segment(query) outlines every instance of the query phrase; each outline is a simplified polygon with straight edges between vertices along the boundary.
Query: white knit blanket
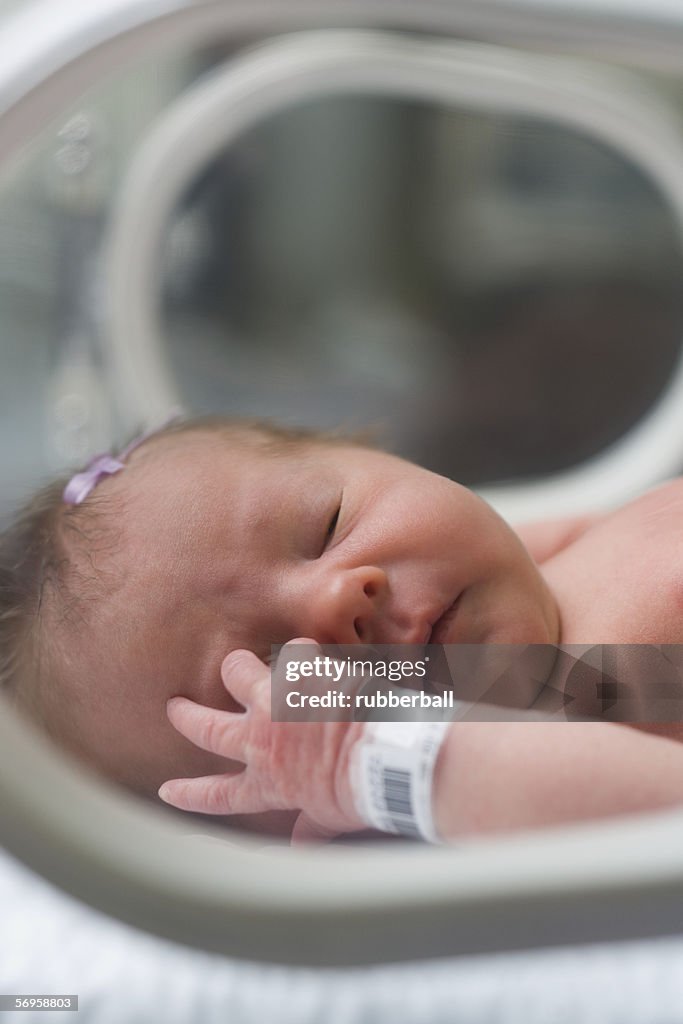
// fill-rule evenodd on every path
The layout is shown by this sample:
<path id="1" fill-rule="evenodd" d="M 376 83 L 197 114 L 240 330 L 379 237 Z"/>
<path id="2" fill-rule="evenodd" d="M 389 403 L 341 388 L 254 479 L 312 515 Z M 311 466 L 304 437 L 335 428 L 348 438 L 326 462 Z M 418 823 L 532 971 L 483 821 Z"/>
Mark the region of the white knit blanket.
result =
<path id="1" fill-rule="evenodd" d="M 352 970 L 291 969 L 236 961 L 198 952 L 159 940 L 108 918 L 60 892 L 0 850 L 0 993 L 79 994 L 79 1014 L 48 1012 L 2 1013 L 2 1022 L 84 1024 L 266 1024 L 512 1024 L 683 1024 L 683 938 L 470 958 Z"/>

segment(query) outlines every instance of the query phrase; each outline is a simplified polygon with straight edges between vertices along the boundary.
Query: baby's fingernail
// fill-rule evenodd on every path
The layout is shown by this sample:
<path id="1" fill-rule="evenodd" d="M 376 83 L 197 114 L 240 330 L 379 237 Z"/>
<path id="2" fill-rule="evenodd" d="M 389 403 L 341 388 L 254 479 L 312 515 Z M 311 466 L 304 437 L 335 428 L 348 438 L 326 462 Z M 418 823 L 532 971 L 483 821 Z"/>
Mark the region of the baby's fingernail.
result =
<path id="1" fill-rule="evenodd" d="M 285 646 L 295 645 L 320 646 L 316 641 L 310 638 L 301 637 L 299 638 L 293 639 L 287 642 Z"/>
<path id="2" fill-rule="evenodd" d="M 168 802 L 169 798 L 169 790 L 166 784 L 162 784 L 158 791 L 158 796 L 164 801 Z"/>

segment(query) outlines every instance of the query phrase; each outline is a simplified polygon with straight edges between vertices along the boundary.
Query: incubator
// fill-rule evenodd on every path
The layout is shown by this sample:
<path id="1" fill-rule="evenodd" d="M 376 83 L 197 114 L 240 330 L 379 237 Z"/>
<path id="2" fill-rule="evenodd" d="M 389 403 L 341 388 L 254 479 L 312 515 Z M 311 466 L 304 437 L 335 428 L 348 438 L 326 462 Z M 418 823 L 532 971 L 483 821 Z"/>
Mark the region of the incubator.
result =
<path id="1" fill-rule="evenodd" d="M 478 489 L 510 522 L 610 507 L 683 470 L 683 317 L 679 283 L 683 221 L 683 13 L 677 3 L 443 1 L 431 3 L 227 0 L 49 0 L 5 6 L 0 74 L 0 397 L 1 521 L 37 483 L 167 415 L 170 408 L 264 416 L 311 426 L 366 430 L 399 453 Z M 172 941 L 258 962 L 339 967 L 680 933 L 683 916 L 683 817 L 677 812 L 441 848 L 391 842 L 296 851 L 237 832 L 197 826 L 189 859 L 187 822 L 87 776 L 5 705 L 0 718 L 0 840 L 12 855 L 97 909 Z"/>

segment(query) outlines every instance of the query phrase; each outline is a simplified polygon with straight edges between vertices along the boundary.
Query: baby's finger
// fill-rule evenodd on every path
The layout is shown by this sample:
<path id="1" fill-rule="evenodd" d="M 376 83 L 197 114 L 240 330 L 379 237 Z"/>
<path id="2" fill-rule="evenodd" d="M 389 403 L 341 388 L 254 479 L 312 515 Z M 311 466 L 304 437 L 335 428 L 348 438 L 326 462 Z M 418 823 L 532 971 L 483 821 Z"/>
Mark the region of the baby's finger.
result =
<path id="1" fill-rule="evenodd" d="M 302 659 L 307 661 L 314 657 L 321 649 L 320 645 L 314 640 L 310 638 L 301 637 L 290 640 L 281 647 L 276 662 L 273 667 L 276 679 L 280 677 L 287 671 L 287 666 L 291 663 L 299 663 Z M 302 650 L 298 650 L 301 646 Z"/>
<path id="2" fill-rule="evenodd" d="M 167 715 L 173 727 L 194 744 L 203 749 L 227 757 L 242 760 L 248 728 L 246 721 L 246 714 L 223 711 L 207 707 L 183 697 L 175 697 L 166 702 Z"/>
<path id="3" fill-rule="evenodd" d="M 280 658 L 284 657 L 285 655 L 290 658 L 296 654 L 296 646 L 303 646 L 307 648 L 315 648 L 320 649 L 318 642 L 310 638 L 300 637 L 288 641 L 281 649 L 280 654 Z"/>
<path id="4" fill-rule="evenodd" d="M 200 777 L 191 779 L 176 779 L 165 782 L 158 790 L 159 797 L 165 802 L 182 810 L 212 814 L 225 814 L 238 813 L 251 809 L 244 806 L 245 801 L 241 795 L 243 773 Z"/>
<path id="5" fill-rule="evenodd" d="M 252 651 L 240 649 L 231 652 L 223 661 L 221 667 L 221 677 L 225 687 L 238 702 L 246 707 L 252 702 L 259 684 L 269 680 L 269 670 Z"/>

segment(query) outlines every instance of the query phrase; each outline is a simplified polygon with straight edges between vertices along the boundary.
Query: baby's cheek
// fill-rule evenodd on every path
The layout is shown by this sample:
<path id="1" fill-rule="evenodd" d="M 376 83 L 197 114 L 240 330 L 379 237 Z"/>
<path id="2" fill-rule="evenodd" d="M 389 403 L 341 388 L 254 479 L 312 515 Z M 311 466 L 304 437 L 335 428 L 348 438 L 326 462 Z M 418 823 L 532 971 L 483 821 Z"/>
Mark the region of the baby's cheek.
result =
<path id="1" fill-rule="evenodd" d="M 211 705 L 218 709 L 234 713 L 244 712 L 244 707 L 236 701 L 229 692 L 224 691 L 224 695 L 221 701 Z"/>
<path id="2" fill-rule="evenodd" d="M 202 749 L 180 736 L 182 746 L 178 745 L 171 756 L 171 773 L 166 775 L 161 781 L 171 778 L 190 777 L 197 777 L 238 772 L 243 769 L 243 763 Z M 176 732 L 176 736 L 180 735 Z"/>
<path id="3" fill-rule="evenodd" d="M 213 708 L 217 710 L 235 713 L 243 712 L 244 708 L 236 700 L 221 682 L 219 677 L 217 684 L 211 687 L 209 692 L 206 687 L 200 691 L 193 693 L 188 692 L 184 695 L 206 707 Z"/>

